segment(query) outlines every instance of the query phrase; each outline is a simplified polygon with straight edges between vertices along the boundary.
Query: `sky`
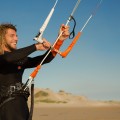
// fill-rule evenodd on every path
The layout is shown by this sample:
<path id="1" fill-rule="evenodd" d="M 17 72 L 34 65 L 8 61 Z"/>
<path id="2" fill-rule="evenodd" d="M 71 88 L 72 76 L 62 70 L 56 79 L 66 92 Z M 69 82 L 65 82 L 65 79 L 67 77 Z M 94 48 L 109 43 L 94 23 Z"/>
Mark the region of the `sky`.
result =
<path id="1" fill-rule="evenodd" d="M 39 72 L 34 80 L 35 84 L 35 87 L 45 88 L 49 88 L 56 92 L 63 90 L 69 93 L 72 93 L 76 95 L 82 95 L 87 97 L 93 100 L 120 100 L 120 13 L 119 15 L 120 9 L 120 0 L 102 0 L 102 3 L 95 15 L 89 22 L 83 31 L 81 36 L 76 44 L 73 49 L 66 58 L 63 58 L 58 55 L 56 57 L 51 63 L 46 64 L 42 66 Z M 0 23 L 13 23 L 18 29 L 17 33 L 19 38 L 18 45 L 18 49 L 33 44 L 37 43 L 33 39 L 38 32 L 40 28 L 44 22 L 47 16 L 54 4 L 56 0 L 19 0 L 21 1 L 15 0 L 0 0 Z M 65 24 L 69 17 L 77 1 L 78 0 L 59 0 L 52 17 L 45 31 L 44 32 L 43 37 L 47 39 L 52 45 L 57 37 L 58 31 L 61 24 Z M 82 0 L 74 14 L 74 17 L 77 23 L 75 31 L 76 35 L 80 31 L 83 26 L 100 0 Z M 34 68 L 25 70 L 23 77 L 23 82 L 25 82 L 29 77 Z M 71 39 L 67 39 L 64 43 L 60 50 L 64 51 L 72 41 Z M 29 56 L 33 57 L 37 55 L 41 55 L 45 52 L 41 51 L 37 51 Z M 73 25 L 72 20 L 69 24 L 71 32 Z"/>

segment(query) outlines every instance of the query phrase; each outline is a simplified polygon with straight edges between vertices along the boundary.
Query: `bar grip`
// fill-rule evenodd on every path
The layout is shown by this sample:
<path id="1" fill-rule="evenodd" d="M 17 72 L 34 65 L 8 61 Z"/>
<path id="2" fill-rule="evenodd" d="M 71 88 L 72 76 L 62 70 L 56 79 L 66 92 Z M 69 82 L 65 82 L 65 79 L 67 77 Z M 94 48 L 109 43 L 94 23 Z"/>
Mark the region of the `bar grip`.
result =
<path id="1" fill-rule="evenodd" d="M 64 58 L 67 56 L 74 46 L 78 40 L 81 35 L 81 32 L 78 32 L 78 33 L 73 40 L 66 50 L 62 52 L 60 52 L 60 55 Z"/>

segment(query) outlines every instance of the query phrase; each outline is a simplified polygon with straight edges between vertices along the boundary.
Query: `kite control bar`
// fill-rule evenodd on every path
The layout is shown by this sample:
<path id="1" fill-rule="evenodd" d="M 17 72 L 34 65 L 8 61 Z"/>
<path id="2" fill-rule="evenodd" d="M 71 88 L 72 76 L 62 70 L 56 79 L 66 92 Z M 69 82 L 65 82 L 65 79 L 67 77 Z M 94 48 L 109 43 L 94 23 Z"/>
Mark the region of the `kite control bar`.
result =
<path id="1" fill-rule="evenodd" d="M 82 28 L 75 37 L 71 43 L 66 50 L 62 52 L 58 50 L 54 49 L 54 51 L 55 51 L 59 54 L 64 58 L 67 56 L 74 46 L 80 37 L 82 33 L 82 32 L 87 25 L 90 20 L 95 14 L 97 10 L 100 6 L 102 2 L 102 0 L 99 0 L 101 1 L 97 4 L 95 9 L 85 23 Z"/>

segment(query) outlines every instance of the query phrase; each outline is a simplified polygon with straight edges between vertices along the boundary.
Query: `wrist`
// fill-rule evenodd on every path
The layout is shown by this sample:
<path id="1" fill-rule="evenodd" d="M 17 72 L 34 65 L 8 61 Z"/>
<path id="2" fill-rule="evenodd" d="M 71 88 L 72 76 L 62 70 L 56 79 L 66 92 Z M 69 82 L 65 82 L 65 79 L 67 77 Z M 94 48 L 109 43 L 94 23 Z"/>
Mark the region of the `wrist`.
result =
<path id="1" fill-rule="evenodd" d="M 38 43 L 35 44 L 36 50 L 38 50 Z"/>

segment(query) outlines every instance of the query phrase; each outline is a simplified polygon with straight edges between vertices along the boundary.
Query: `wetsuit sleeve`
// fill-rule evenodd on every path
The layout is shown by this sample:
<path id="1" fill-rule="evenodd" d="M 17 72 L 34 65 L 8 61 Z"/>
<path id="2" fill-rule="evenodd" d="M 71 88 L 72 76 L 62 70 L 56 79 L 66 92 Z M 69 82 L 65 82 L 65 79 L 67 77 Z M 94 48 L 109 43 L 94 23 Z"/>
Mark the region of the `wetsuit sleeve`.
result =
<path id="1" fill-rule="evenodd" d="M 31 68 L 35 67 L 40 64 L 43 59 L 49 51 L 49 49 L 45 54 L 31 58 L 32 57 L 27 57 L 27 59 L 23 66 L 25 68 Z M 45 60 L 44 60 L 43 64 L 45 64 L 51 62 L 53 60 L 54 56 L 52 53 L 49 53 L 49 54 Z"/>
<path id="2" fill-rule="evenodd" d="M 33 45 L 23 48 L 12 51 L 14 52 L 9 52 L 2 55 L 0 55 L 0 66 L 1 66 L 7 63 L 13 63 L 13 64 L 22 59 L 23 59 L 29 55 L 33 52 L 37 50 L 36 49 L 35 45 Z"/>

